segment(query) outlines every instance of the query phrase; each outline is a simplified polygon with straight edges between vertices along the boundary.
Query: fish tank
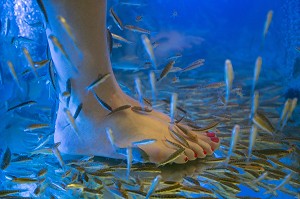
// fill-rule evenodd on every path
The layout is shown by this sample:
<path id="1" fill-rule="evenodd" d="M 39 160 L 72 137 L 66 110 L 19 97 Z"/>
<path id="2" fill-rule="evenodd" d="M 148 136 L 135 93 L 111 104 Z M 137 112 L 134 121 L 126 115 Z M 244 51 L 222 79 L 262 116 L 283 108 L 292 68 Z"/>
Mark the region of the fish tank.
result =
<path id="1" fill-rule="evenodd" d="M 33 0 L 0 0 L 0 198 L 204 198 L 300 198 L 300 110 L 298 100 L 300 96 L 300 2 L 296 0 L 245 0 L 241 1 L 231 0 L 206 1 L 202 0 L 107 0 L 85 2 L 81 1 Z M 100 129 L 101 133 L 93 133 L 93 128 Z M 160 132 L 155 134 L 151 128 Z"/>

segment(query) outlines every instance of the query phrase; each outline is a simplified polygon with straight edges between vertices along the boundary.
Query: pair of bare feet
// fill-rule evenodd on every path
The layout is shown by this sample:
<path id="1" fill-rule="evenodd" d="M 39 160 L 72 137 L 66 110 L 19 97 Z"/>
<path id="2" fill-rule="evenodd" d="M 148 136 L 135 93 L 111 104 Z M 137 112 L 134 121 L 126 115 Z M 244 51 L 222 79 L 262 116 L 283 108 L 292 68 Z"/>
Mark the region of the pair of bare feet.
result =
<path id="1" fill-rule="evenodd" d="M 54 138 L 55 142 L 61 142 L 60 149 L 63 153 L 75 154 L 96 155 L 113 158 L 127 158 L 113 148 L 105 130 L 109 127 L 113 133 L 115 146 L 119 148 L 125 148 L 135 142 L 147 139 L 157 140 L 149 144 L 139 145 L 133 148 L 133 160 L 144 162 L 161 163 L 170 157 L 177 149 L 166 141 L 167 140 L 182 145 L 184 152 L 171 162 L 182 163 L 209 155 L 219 146 L 219 140 L 214 133 L 196 133 L 188 130 L 194 136 L 188 136 L 174 124 L 171 128 L 186 139 L 188 144 L 184 146 L 170 132 L 170 117 L 154 110 L 146 113 L 133 111 L 129 108 L 114 113 L 108 116 L 110 112 L 103 105 L 99 104 L 99 98 L 113 110 L 124 105 L 139 106 L 139 103 L 122 92 L 114 77 L 107 48 L 106 33 L 106 1 L 77 1 L 55 0 L 43 0 L 46 16 L 49 22 L 47 32 L 52 57 L 57 74 L 57 80 L 59 85 L 58 93 L 60 100 L 56 123 Z M 106 80 L 91 90 L 86 88 L 101 75 L 111 74 Z M 81 103 L 82 107 L 77 118 L 72 117 Z M 61 17 L 65 19 L 70 31 L 62 24 Z M 64 98 L 67 92 L 70 97 Z M 190 127 L 182 125 L 187 129 Z"/>

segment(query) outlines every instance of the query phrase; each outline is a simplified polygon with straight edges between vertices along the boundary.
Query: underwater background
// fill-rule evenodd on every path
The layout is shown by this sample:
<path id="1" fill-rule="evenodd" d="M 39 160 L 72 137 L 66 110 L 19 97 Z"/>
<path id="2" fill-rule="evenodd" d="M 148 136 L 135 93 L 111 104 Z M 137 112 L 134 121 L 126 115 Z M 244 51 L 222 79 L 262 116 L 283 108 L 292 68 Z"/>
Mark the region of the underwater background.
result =
<path id="1" fill-rule="evenodd" d="M 108 0 L 108 9 L 112 7 L 124 24 L 130 24 L 150 31 L 149 38 L 152 43 L 157 62 L 158 70 L 154 71 L 157 77 L 170 59 L 175 61 L 174 67 L 183 68 L 200 58 L 205 60 L 205 64 L 186 72 L 172 71 L 157 84 L 157 98 L 154 108 L 169 114 L 169 104 L 163 102 L 168 101 L 174 92 L 178 93 L 178 105 L 186 111 L 185 122 L 195 121 L 194 125 L 203 126 L 213 122 L 218 122 L 218 136 L 222 139 L 220 148 L 211 159 L 193 161 L 183 165 L 169 165 L 157 168 L 153 165 L 134 164 L 132 176 L 138 175 L 144 183 L 146 194 L 152 179 L 160 173 L 169 184 L 161 182 L 159 188 L 174 186 L 173 190 L 157 192 L 157 197 L 190 198 L 206 197 L 223 198 L 249 197 L 256 198 L 299 198 L 300 190 L 299 164 L 300 146 L 300 109 L 298 104 L 283 130 L 273 135 L 260 131 L 254 148 L 257 153 L 252 162 L 255 167 L 254 171 L 237 162 L 246 159 L 251 125 L 249 121 L 252 97 L 252 85 L 256 58 L 262 56 L 262 66 L 256 89 L 259 93 L 259 108 L 273 125 L 277 128 L 286 99 L 300 98 L 300 0 L 214 0 L 210 1 L 198 0 L 182 0 L 124 1 Z M 0 151 L 0 196 L 10 195 L 37 198 L 127 198 L 143 198 L 143 194 L 128 190 L 142 190 L 136 182 L 126 182 L 126 161 L 95 157 L 72 156 L 61 154 L 65 165 L 62 169 L 61 163 L 51 150 L 58 102 L 49 74 L 51 59 L 44 27 L 44 18 L 35 0 L 0 0 Z M 133 79 L 140 77 L 146 98 L 152 99 L 148 73 L 153 70 L 139 33 L 119 29 L 107 12 L 107 25 L 110 31 L 134 43 L 126 43 L 114 39 L 111 60 L 117 80 L 124 92 L 137 99 Z M 232 169 L 218 169 L 218 164 L 224 160 L 230 147 L 231 133 L 235 124 L 239 124 L 242 129 L 234 161 L 230 163 Z M 231 60 L 234 72 L 233 86 L 230 104 L 225 107 L 223 100 L 225 93 L 224 63 L 226 59 Z M 263 194 L 269 190 L 281 184 L 290 173 L 293 178 L 273 194 Z M 34 131 L 26 131 L 27 126 L 38 123 L 50 125 L 43 129 Z M 32 72 L 23 48 L 28 50 L 34 63 L 36 73 Z M 258 184 L 250 186 L 248 182 L 256 180 L 267 170 L 269 175 Z M 263 35 L 268 13 L 272 9 L 273 15 L 267 33 Z M 181 187 L 190 187 L 192 177 L 198 182 L 189 190 Z M 13 76 L 9 63 L 13 64 L 17 79 Z M 102 174 L 95 177 L 95 170 L 103 169 Z M 103 188 L 99 181 L 112 189 Z M 121 188 L 116 185 L 116 181 L 122 184 Z M 196 189 L 201 185 L 205 190 Z M 92 182 L 96 177 L 99 182 Z M 69 185 L 76 184 L 75 188 Z"/>

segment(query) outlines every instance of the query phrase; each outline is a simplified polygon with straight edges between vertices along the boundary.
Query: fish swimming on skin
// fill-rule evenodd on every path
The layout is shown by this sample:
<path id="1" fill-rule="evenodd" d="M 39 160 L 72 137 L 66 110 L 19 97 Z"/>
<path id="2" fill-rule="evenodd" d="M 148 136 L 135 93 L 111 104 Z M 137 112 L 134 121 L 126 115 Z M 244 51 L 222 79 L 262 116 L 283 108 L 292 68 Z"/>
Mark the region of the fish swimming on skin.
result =
<path id="1" fill-rule="evenodd" d="M 148 35 L 142 34 L 141 36 L 142 42 L 147 53 L 150 58 L 152 64 L 155 69 L 157 68 L 156 65 L 156 60 L 153 49 L 152 45 L 148 37 L 146 36 Z"/>
<path id="2" fill-rule="evenodd" d="M 100 105 L 108 111 L 112 112 L 113 110 L 108 104 L 101 99 L 99 97 L 95 92 L 96 91 L 92 90 L 91 91 L 96 99 Z"/>
<path id="3" fill-rule="evenodd" d="M 74 119 L 76 119 L 80 113 L 82 109 L 83 105 L 83 103 L 80 103 L 77 108 L 73 116 Z"/>
<path id="4" fill-rule="evenodd" d="M 98 75 L 98 78 L 90 84 L 87 88 L 88 91 L 90 91 L 101 84 L 105 82 L 111 75 L 112 74 L 108 73 L 106 74 L 102 76 L 103 75 Z"/>
<path id="5" fill-rule="evenodd" d="M 61 167 L 64 169 L 65 164 L 63 160 L 60 152 L 58 148 L 59 147 L 54 146 L 52 149 L 53 154 L 54 154 L 58 161 Z"/>
<path id="6" fill-rule="evenodd" d="M 59 21 L 69 36 L 73 41 L 75 44 L 75 38 L 71 30 L 71 28 L 64 17 L 61 16 L 57 16 L 58 21 Z"/>
<path id="7" fill-rule="evenodd" d="M 34 74 L 37 79 L 38 75 L 35 68 L 34 63 L 31 56 L 30 56 L 29 52 L 27 48 L 23 47 L 22 50 L 31 68 L 34 73 Z"/>
<path id="8" fill-rule="evenodd" d="M 120 111 L 123 111 L 131 107 L 131 105 L 124 105 L 122 106 L 121 106 L 115 109 L 106 116 L 108 116 Z"/>
<path id="9" fill-rule="evenodd" d="M 144 145 L 151 144 L 157 141 L 157 139 L 143 139 L 145 140 L 136 141 L 131 143 L 132 146 Z"/>
<path id="10" fill-rule="evenodd" d="M 78 133 L 78 129 L 74 119 L 69 109 L 68 108 L 64 108 L 64 111 L 67 116 L 68 119 L 70 124 L 74 130 L 76 135 L 77 135 L 78 138 L 80 138 L 79 134 Z"/>

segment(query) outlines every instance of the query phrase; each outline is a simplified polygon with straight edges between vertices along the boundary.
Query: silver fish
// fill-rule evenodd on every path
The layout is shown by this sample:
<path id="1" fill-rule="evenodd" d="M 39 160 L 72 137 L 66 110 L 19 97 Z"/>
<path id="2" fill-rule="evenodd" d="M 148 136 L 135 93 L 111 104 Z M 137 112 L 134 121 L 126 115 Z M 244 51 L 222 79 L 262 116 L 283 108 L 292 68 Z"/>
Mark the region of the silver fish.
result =
<path id="1" fill-rule="evenodd" d="M 125 29 L 135 32 L 137 32 L 145 34 L 150 34 L 150 31 L 136 26 L 130 25 L 125 25 Z"/>
<path id="2" fill-rule="evenodd" d="M 162 177 L 161 175 L 157 175 L 154 180 L 153 180 L 149 189 L 145 198 L 145 199 L 149 199 L 151 195 L 155 190 L 159 184 L 162 178 Z"/>
<path id="3" fill-rule="evenodd" d="M 150 58 L 152 64 L 155 69 L 156 69 L 156 60 L 152 46 L 152 45 L 148 37 L 146 36 L 148 35 L 142 34 L 141 36 L 142 42 L 147 53 Z"/>
<path id="4" fill-rule="evenodd" d="M 104 75 L 102 76 L 103 75 L 99 75 L 97 79 L 90 84 L 87 88 L 88 92 L 89 91 L 103 83 L 112 75 L 109 73 Z"/>
<path id="5" fill-rule="evenodd" d="M 134 43 L 120 36 L 113 33 L 111 33 L 113 39 L 115 39 L 121 41 L 125 43 L 131 44 Z"/>
<path id="6" fill-rule="evenodd" d="M 232 134 L 230 147 L 226 160 L 225 159 L 225 164 L 229 164 L 228 163 L 237 143 L 238 137 L 239 137 L 240 127 L 239 125 L 235 125 L 232 131 Z"/>
<path id="7" fill-rule="evenodd" d="M 227 105 L 232 87 L 233 80 L 234 78 L 234 74 L 232 64 L 230 60 L 228 58 L 225 62 L 225 74 L 226 90 L 226 98 L 225 105 Z"/>
<path id="8" fill-rule="evenodd" d="M 172 93 L 171 101 L 170 106 L 170 121 L 171 119 L 170 123 L 173 124 L 174 124 L 175 118 L 176 110 L 178 95 L 177 93 Z"/>
<path id="9" fill-rule="evenodd" d="M 123 30 L 123 24 L 119 17 L 117 15 L 114 11 L 113 8 L 110 8 L 109 12 L 110 10 L 110 15 L 113 19 L 116 24 L 119 28 L 121 30 Z"/>
<path id="10" fill-rule="evenodd" d="M 174 59 L 173 61 L 172 59 L 164 68 L 161 73 L 159 79 L 156 80 L 158 81 L 164 78 L 169 72 L 173 67 L 175 63 Z"/>

